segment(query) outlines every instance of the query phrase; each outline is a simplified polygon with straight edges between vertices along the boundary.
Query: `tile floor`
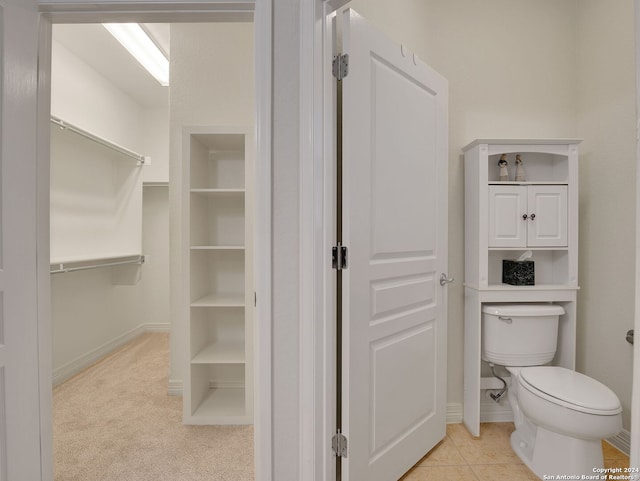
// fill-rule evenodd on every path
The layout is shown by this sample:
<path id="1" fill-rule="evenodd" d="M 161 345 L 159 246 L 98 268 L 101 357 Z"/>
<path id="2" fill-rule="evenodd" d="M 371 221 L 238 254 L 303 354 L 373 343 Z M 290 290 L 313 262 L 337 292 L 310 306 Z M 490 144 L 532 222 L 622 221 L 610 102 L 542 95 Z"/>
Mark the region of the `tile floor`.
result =
<path id="1" fill-rule="evenodd" d="M 463 424 L 447 424 L 447 434 L 444 440 L 440 443 L 406 474 L 399 481 L 536 481 L 540 480 L 520 460 L 511 449 L 509 438 L 514 428 L 513 423 L 482 423 L 481 428 L 481 435 L 478 439 L 471 436 Z M 629 459 L 625 454 L 603 441 L 603 451 L 605 467 L 628 467 Z"/>

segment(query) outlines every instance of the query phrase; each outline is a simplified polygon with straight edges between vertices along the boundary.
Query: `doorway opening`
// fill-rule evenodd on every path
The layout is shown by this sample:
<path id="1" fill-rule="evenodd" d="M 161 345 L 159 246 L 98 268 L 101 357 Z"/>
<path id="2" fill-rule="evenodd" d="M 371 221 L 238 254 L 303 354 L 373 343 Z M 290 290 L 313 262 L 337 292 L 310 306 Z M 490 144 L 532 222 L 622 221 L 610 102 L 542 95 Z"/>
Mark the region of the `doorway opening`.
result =
<path id="1" fill-rule="evenodd" d="M 192 359 L 190 348 L 194 337 L 182 316 L 185 307 L 180 286 L 195 279 L 183 273 L 194 244 L 184 246 L 183 229 L 199 217 L 184 209 L 194 195 L 183 189 L 184 171 L 180 163 L 184 145 L 183 127 L 248 125 L 248 143 L 253 142 L 253 23 L 243 22 L 197 24 L 145 25 L 161 39 L 166 31 L 175 33 L 172 46 L 175 64 L 184 72 L 171 74 L 176 83 L 160 91 L 150 82 L 130 82 L 135 76 L 119 69 L 116 50 L 106 50 L 108 34 L 100 24 L 53 25 L 52 100 L 51 107 L 52 121 L 51 180 L 51 236 L 53 368 L 54 383 L 59 384 L 92 363 L 118 349 L 141 334 L 171 331 L 169 377 L 165 387 L 169 394 L 182 394 Z M 215 315 L 209 321 L 198 318 L 200 334 L 209 337 L 211 346 L 222 340 L 237 344 L 239 333 L 247 338 L 246 349 L 253 346 L 251 330 L 231 325 L 242 317 L 236 312 L 219 326 Z M 214 187 L 228 192 L 206 192 L 206 196 L 223 197 L 222 218 L 215 222 L 222 230 L 231 215 L 231 223 L 237 223 L 237 206 L 251 204 L 250 196 L 228 207 L 229 197 L 240 193 Z M 132 161 L 77 131 L 87 132 L 111 143 L 142 150 L 144 161 Z M 218 364 L 232 364 L 231 368 L 215 366 L 210 371 L 252 372 L 252 354 Z M 197 251 L 211 250 L 243 257 L 237 246 L 219 245 Z M 231 427 L 223 429 L 204 428 L 217 435 L 235 435 Z M 231 71 L 239 62 L 250 67 L 234 78 Z M 218 379 L 206 379 L 207 388 L 220 388 Z M 223 51 L 230 65 L 211 55 Z M 224 457 L 210 447 L 209 458 Z M 238 479 L 254 479 L 252 466 L 246 476 Z M 253 436 L 249 436 L 247 449 L 253 450 Z M 231 53 L 229 44 L 244 51 Z M 200 469 L 203 479 L 213 474 Z M 176 460 L 171 460 L 172 469 L 179 469 Z M 254 398 L 251 389 L 243 398 Z M 187 469 L 196 469 L 192 458 Z M 222 379 L 232 385 L 238 379 Z M 126 423 L 126 412 L 118 417 Z M 54 441 L 54 458 L 59 450 Z M 242 264 L 251 266 L 251 257 Z M 182 48 L 183 56 L 174 53 Z M 80 407 L 76 416 L 84 414 Z"/>

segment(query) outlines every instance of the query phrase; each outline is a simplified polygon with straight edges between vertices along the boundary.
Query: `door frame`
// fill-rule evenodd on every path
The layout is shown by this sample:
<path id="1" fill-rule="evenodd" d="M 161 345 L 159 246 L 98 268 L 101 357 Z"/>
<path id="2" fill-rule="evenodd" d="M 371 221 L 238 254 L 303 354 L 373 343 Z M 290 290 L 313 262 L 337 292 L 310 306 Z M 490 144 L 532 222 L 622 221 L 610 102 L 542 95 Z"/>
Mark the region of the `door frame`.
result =
<path id="1" fill-rule="evenodd" d="M 640 0 L 635 0 L 635 39 L 636 79 L 636 100 L 637 104 L 636 113 L 637 121 L 636 170 L 636 265 L 635 288 L 635 314 L 634 331 L 640 332 L 640 194 L 640 149 Z M 631 420 L 630 433 L 630 467 L 640 467 L 640 346 L 636 342 L 633 347 L 634 354 L 633 358 L 632 383 Z M 640 475 L 636 474 L 633 479 L 640 480 Z"/>
<path id="2" fill-rule="evenodd" d="M 331 263 L 331 248 L 335 244 L 336 206 L 335 166 L 336 154 L 336 86 L 332 74 L 333 40 L 331 36 L 331 24 L 337 10 L 347 4 L 349 0 L 315 0 L 311 2 L 301 1 L 299 22 L 300 44 L 300 223 L 301 227 L 300 250 L 300 319 L 308 321 L 301 322 L 300 341 L 301 418 L 300 423 L 301 456 L 300 479 L 312 481 L 336 481 L 336 464 L 330 442 L 336 428 L 336 328 L 335 324 L 336 306 L 336 278 Z"/>
<path id="3" fill-rule="evenodd" d="M 51 24 L 56 23 L 83 23 L 112 21 L 165 22 L 175 21 L 186 22 L 229 21 L 254 17 L 256 123 L 256 188 L 254 217 L 256 237 L 261 241 L 256 243 L 254 265 L 256 294 L 260 300 L 255 309 L 255 347 L 254 458 L 256 481 L 271 481 L 273 477 L 272 362 L 272 284 L 271 244 L 272 234 L 272 163 L 271 130 L 272 108 L 272 22 L 273 0 L 238 1 L 232 6 L 226 0 L 210 0 L 205 3 L 185 3 L 178 0 L 162 3 L 139 0 L 125 0 L 118 2 L 94 2 L 83 0 L 62 3 L 55 0 L 39 0 L 40 16 L 38 91 L 38 192 L 49 192 L 50 165 L 49 126 L 51 91 Z M 40 360 L 41 464 L 43 481 L 53 479 L 52 398 L 52 356 L 51 293 L 49 277 L 49 195 L 43 195 L 38 197 L 38 319 Z"/>

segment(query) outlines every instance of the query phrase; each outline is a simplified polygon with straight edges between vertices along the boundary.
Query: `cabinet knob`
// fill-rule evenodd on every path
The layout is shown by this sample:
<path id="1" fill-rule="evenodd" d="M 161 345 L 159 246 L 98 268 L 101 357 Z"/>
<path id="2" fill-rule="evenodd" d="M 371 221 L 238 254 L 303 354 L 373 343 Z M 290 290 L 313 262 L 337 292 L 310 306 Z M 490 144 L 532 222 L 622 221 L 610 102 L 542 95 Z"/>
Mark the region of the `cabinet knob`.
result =
<path id="1" fill-rule="evenodd" d="M 530 216 L 530 220 L 533 221 L 535 220 L 536 214 L 531 214 Z"/>
<path id="2" fill-rule="evenodd" d="M 522 219 L 526 221 L 528 219 L 528 215 L 527 214 L 523 214 L 522 217 Z"/>

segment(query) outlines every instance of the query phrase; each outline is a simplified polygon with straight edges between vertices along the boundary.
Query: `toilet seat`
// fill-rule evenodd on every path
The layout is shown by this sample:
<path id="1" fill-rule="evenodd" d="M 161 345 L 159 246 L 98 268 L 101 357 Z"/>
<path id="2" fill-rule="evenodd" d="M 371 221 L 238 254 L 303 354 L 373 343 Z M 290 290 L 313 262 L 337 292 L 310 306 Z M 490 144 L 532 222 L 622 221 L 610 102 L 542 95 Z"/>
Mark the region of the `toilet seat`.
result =
<path id="1" fill-rule="evenodd" d="M 587 376 L 565 368 L 554 366 L 538 366 L 522 368 L 519 373 L 521 386 L 533 394 L 553 403 L 573 410 L 589 414 L 602 415 L 616 415 L 622 412 L 622 408 L 616 395 L 605 385 Z"/>

